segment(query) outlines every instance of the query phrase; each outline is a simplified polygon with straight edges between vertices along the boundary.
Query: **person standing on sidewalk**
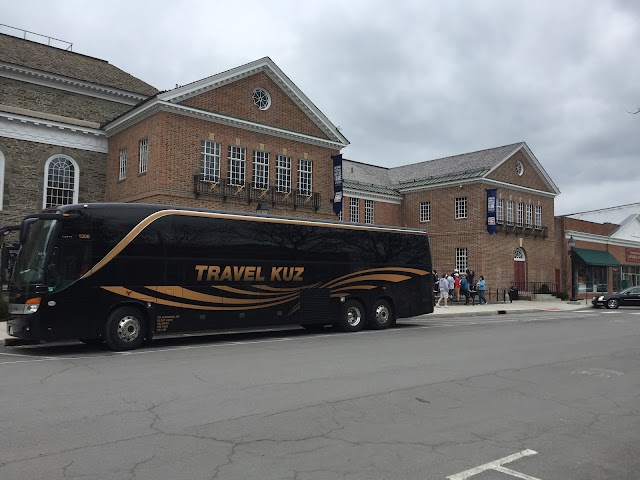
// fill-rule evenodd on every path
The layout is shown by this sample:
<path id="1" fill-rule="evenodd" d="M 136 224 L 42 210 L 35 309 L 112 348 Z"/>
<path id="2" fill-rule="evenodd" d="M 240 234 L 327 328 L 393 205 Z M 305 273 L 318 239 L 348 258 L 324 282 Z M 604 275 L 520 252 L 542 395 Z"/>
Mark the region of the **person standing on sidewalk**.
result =
<path id="1" fill-rule="evenodd" d="M 449 285 L 446 274 L 443 274 L 441 278 L 439 279 L 438 284 L 439 288 L 440 296 L 437 303 L 436 302 L 436 307 L 440 307 L 440 303 L 444 298 L 444 307 L 448 307 Z"/>
<path id="2" fill-rule="evenodd" d="M 485 298 L 485 293 L 486 283 L 484 277 L 481 275 L 476 285 L 476 287 L 478 295 L 478 303 L 481 305 L 484 301 L 484 305 L 488 303 Z"/>
<path id="3" fill-rule="evenodd" d="M 458 273 L 454 273 L 454 291 L 456 302 L 460 303 L 460 278 Z M 453 302 L 453 297 L 452 300 Z"/>
<path id="4" fill-rule="evenodd" d="M 465 305 L 469 305 L 469 290 L 470 286 L 469 285 L 468 280 L 465 274 L 463 274 L 462 278 L 460 281 L 460 289 L 461 293 L 465 296 Z"/>

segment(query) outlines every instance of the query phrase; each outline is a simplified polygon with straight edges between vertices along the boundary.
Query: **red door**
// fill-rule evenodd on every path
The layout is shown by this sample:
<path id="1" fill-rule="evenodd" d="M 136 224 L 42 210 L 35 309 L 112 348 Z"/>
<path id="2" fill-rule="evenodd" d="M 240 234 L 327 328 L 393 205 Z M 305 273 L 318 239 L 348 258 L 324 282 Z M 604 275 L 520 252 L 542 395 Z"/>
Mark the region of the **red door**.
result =
<path id="1" fill-rule="evenodd" d="M 514 263 L 514 284 L 516 288 L 520 291 L 525 290 L 526 276 L 525 271 L 525 267 L 526 261 L 519 261 L 515 260 Z"/>

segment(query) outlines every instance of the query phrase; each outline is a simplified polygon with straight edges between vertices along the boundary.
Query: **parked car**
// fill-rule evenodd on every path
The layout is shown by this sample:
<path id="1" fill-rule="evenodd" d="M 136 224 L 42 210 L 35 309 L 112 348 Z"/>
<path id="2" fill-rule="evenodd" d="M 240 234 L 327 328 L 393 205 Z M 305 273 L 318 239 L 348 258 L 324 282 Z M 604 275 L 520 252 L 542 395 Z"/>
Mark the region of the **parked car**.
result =
<path id="1" fill-rule="evenodd" d="M 607 294 L 592 298 L 592 305 L 596 308 L 603 306 L 609 309 L 616 309 L 620 306 L 640 306 L 640 286 L 631 287 L 617 293 Z"/>

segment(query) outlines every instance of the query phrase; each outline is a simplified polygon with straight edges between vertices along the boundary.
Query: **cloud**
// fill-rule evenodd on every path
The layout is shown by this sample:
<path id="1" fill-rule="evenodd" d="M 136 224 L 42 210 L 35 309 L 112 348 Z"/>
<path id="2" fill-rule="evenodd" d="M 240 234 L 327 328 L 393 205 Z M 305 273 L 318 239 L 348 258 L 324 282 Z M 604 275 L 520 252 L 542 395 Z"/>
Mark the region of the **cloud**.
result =
<path id="1" fill-rule="evenodd" d="M 401 0 L 393 2 L 354 0 L 309 1 L 275 0 L 267 4 L 251 0 L 221 3 L 190 0 L 177 3 L 157 0 L 150 9 L 147 4 L 117 0 L 92 8 L 79 1 L 22 1 L 4 9 L 3 22 L 74 42 L 74 51 L 102 58 L 159 88 L 168 89 L 206 77 L 265 56 L 270 56 L 303 92 L 332 120 L 352 143 L 343 153 L 350 159 L 387 167 L 525 141 L 563 193 L 556 200 L 556 212 L 580 211 L 640 201 L 640 172 L 638 168 L 640 115 L 629 115 L 640 106 L 640 66 L 636 53 L 640 40 L 640 3 L 630 0 L 566 0 L 562 2 L 507 0 L 429 2 Z"/>

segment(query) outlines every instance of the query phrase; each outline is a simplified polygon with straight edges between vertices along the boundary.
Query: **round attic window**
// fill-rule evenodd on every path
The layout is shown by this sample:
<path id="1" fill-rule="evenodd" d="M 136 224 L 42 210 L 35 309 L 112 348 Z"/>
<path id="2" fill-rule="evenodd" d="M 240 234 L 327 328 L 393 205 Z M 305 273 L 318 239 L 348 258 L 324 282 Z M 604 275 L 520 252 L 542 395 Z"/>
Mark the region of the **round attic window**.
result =
<path id="1" fill-rule="evenodd" d="M 261 88 L 256 88 L 252 94 L 253 101 L 256 106 L 261 110 L 266 110 L 270 107 L 271 103 L 271 98 L 269 94 L 265 89 Z"/>
<path id="2" fill-rule="evenodd" d="M 522 176 L 524 172 L 524 166 L 522 162 L 520 161 L 519 160 L 516 164 L 516 171 L 519 176 Z"/>

